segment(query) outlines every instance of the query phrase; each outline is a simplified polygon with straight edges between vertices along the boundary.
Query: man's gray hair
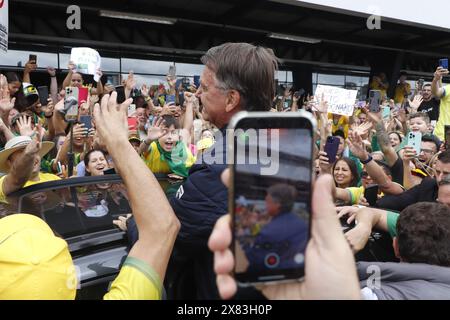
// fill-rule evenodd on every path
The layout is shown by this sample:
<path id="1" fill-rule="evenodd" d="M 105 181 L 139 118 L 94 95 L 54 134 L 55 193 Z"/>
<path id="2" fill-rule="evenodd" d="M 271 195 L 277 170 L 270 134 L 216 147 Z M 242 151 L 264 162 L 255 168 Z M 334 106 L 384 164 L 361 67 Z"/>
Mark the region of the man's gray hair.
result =
<path id="1" fill-rule="evenodd" d="M 278 60 L 272 50 L 260 46 L 256 46 L 246 43 L 227 43 L 211 48 L 201 59 L 202 63 L 214 72 L 218 83 L 218 87 L 224 90 L 236 90 L 240 93 L 241 99 L 240 109 L 250 111 L 267 111 L 271 109 L 275 93 L 275 72 L 278 68 Z"/>

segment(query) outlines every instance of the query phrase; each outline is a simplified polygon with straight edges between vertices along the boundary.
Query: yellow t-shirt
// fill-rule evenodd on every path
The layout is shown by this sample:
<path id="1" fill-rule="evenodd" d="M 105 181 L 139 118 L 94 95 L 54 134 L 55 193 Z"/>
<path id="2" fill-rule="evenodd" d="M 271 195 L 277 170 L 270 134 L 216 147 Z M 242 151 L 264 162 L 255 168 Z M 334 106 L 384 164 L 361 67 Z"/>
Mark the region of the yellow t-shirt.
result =
<path id="1" fill-rule="evenodd" d="M 403 103 L 403 102 L 405 98 L 405 87 L 408 94 L 411 92 L 411 85 L 408 83 L 404 83 L 406 84 L 397 84 L 395 91 L 395 95 L 394 97 L 395 103 Z"/>
<path id="2" fill-rule="evenodd" d="M 154 173 L 168 174 L 171 173 L 171 170 L 168 163 L 161 159 L 161 155 L 158 149 L 156 142 L 152 142 L 149 147 L 147 151 L 143 154 L 142 158 L 150 170 Z M 187 168 L 190 168 L 196 161 L 190 150 L 186 147 L 187 154 L 186 165 Z M 184 143 L 180 141 L 179 143 Z"/>
<path id="3" fill-rule="evenodd" d="M 365 189 L 362 185 L 361 187 L 353 187 L 347 188 L 345 189 L 349 192 L 351 199 L 351 205 L 355 205 L 359 203 L 360 198 L 364 195 Z"/>
<path id="4" fill-rule="evenodd" d="M 53 174 L 40 172 L 39 175 L 39 181 L 27 181 L 23 187 L 23 188 L 40 183 L 42 183 L 50 181 L 60 180 L 61 178 Z M 3 184 L 4 180 L 7 175 L 6 175 L 0 178 L 0 199 L 1 203 L 6 201 L 6 197 L 3 191 Z"/>
<path id="5" fill-rule="evenodd" d="M 345 138 L 349 137 L 348 136 L 349 124 L 349 118 L 346 116 L 340 116 L 339 121 L 338 119 L 337 125 L 333 120 L 333 114 L 329 113 L 328 115 L 328 119 L 331 120 L 332 120 L 332 133 L 333 135 L 336 131 L 341 130 L 344 132 Z"/>
<path id="6" fill-rule="evenodd" d="M 370 89 L 373 90 L 379 90 L 381 94 L 382 99 L 386 99 L 387 97 L 387 90 L 382 87 L 377 81 L 373 80 L 370 84 Z"/>
<path id="7" fill-rule="evenodd" d="M 440 113 L 438 121 L 436 125 L 434 133 L 440 140 L 444 141 L 445 139 L 445 128 L 444 130 L 445 125 L 450 125 L 450 85 L 444 86 L 445 94 L 441 99 L 440 102 Z"/>
<path id="8" fill-rule="evenodd" d="M 112 284 L 109 292 L 104 295 L 103 300 L 160 300 L 162 295 L 161 296 L 162 287 L 159 275 L 146 263 L 136 258 L 131 257 L 127 257 L 121 269 L 119 274 Z"/>

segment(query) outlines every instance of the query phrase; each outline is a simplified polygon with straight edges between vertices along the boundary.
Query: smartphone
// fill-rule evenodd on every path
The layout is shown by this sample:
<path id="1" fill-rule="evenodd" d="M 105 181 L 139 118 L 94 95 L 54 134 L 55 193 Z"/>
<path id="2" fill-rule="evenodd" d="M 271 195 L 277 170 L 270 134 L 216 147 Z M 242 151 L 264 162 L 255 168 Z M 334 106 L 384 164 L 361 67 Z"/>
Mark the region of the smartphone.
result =
<path id="1" fill-rule="evenodd" d="M 382 116 L 383 120 L 388 120 L 390 118 L 391 114 L 391 110 L 389 106 L 384 106 L 382 110 L 383 110 L 382 112 Z"/>
<path id="2" fill-rule="evenodd" d="M 29 54 L 29 61 L 34 61 L 34 64 L 37 64 L 37 55 L 33 54 Z"/>
<path id="3" fill-rule="evenodd" d="M 450 125 L 445 125 L 445 148 L 446 150 L 450 150 Z"/>
<path id="4" fill-rule="evenodd" d="M 78 97 L 79 105 L 81 106 L 82 103 L 86 103 L 88 100 L 89 91 L 88 88 L 83 87 L 79 87 L 78 90 Z"/>
<path id="5" fill-rule="evenodd" d="M 104 175 L 107 175 L 116 174 L 116 172 L 114 168 L 111 168 L 103 171 Z"/>
<path id="6" fill-rule="evenodd" d="M 330 136 L 329 136 L 324 147 L 324 152 L 326 152 L 330 164 L 334 164 L 336 162 L 336 158 L 340 143 L 340 139 L 338 137 Z"/>
<path id="7" fill-rule="evenodd" d="M 49 94 L 48 87 L 46 86 L 41 86 L 37 88 L 37 90 L 39 95 L 40 103 L 42 106 L 46 106 L 48 103 Z"/>
<path id="8" fill-rule="evenodd" d="M 65 116 L 66 121 L 75 121 L 78 119 L 79 105 L 79 88 L 77 87 L 66 87 L 66 92 L 64 100 L 64 104 Z"/>
<path id="9" fill-rule="evenodd" d="M 305 257 L 305 250 L 310 237 L 310 229 L 313 159 L 313 139 L 316 128 L 315 119 L 308 112 L 288 113 L 241 112 L 232 117 L 229 128 L 235 132 L 228 141 L 228 147 L 234 158 L 231 166 L 231 187 L 229 191 L 229 207 L 232 213 L 232 227 L 233 241 L 231 247 L 235 257 L 234 275 L 239 285 L 244 286 L 263 283 L 298 281 L 304 277 Z"/>
<path id="10" fill-rule="evenodd" d="M 184 90 L 188 91 L 190 86 L 191 86 L 191 84 L 190 79 L 185 77 L 186 78 L 182 78 L 182 86 Z"/>
<path id="11" fill-rule="evenodd" d="M 378 90 L 370 90 L 369 97 L 369 108 L 370 112 L 375 113 L 379 113 L 381 110 L 381 106 L 380 108 L 381 102 L 381 92 Z"/>
<path id="12" fill-rule="evenodd" d="M 378 194 L 379 190 L 378 185 L 370 185 L 366 187 L 364 193 L 364 197 L 367 201 L 369 203 L 370 207 L 374 207 L 376 204 L 378 200 Z"/>
<path id="13" fill-rule="evenodd" d="M 421 132 L 409 132 L 407 136 L 407 145 L 415 149 L 417 156 L 420 154 L 421 150 L 422 135 Z"/>
<path id="14" fill-rule="evenodd" d="M 89 115 L 81 115 L 79 119 L 79 122 L 84 124 L 84 128 L 88 130 L 86 135 L 88 135 L 89 131 L 92 127 L 92 117 Z"/>
<path id="15" fill-rule="evenodd" d="M 134 115 L 136 111 L 136 104 L 130 104 L 128 108 L 128 117 L 134 116 Z"/>
<path id="16" fill-rule="evenodd" d="M 176 96 L 174 95 L 166 95 L 165 103 L 168 104 L 172 103 L 175 104 L 176 102 Z"/>
<path id="17" fill-rule="evenodd" d="M 170 65 L 169 68 L 168 75 L 173 79 L 175 79 L 176 75 L 176 69 L 175 65 Z"/>
<path id="18" fill-rule="evenodd" d="M 419 79 L 418 82 L 418 89 L 421 90 L 422 90 L 424 85 L 425 81 L 424 79 Z"/>
<path id="19" fill-rule="evenodd" d="M 134 117 L 128 117 L 128 125 L 129 131 L 133 130 L 137 130 L 138 125 L 137 124 L 137 119 Z"/>
<path id="20" fill-rule="evenodd" d="M 200 76 L 196 76 L 198 75 L 194 76 L 194 84 L 196 87 L 198 89 L 200 85 Z"/>
<path id="21" fill-rule="evenodd" d="M 439 62 L 439 66 L 443 68 L 444 69 L 448 69 L 448 58 L 442 58 L 444 59 L 440 59 Z"/>
<path id="22" fill-rule="evenodd" d="M 58 161 L 57 164 L 57 173 L 61 174 L 62 172 L 62 166 L 60 161 Z"/>
<path id="23" fill-rule="evenodd" d="M 117 93 L 117 103 L 119 104 L 123 103 L 126 99 L 125 93 L 125 89 L 123 85 L 118 85 L 120 86 L 116 86 L 115 89 Z"/>

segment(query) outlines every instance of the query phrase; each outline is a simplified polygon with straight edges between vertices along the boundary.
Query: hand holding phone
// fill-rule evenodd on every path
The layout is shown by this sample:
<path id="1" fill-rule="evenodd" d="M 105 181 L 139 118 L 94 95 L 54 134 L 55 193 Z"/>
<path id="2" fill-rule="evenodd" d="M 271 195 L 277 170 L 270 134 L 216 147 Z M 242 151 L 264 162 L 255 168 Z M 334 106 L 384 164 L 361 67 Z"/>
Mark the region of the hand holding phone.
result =
<path id="1" fill-rule="evenodd" d="M 31 54 L 29 55 L 29 59 L 30 63 L 32 60 L 32 63 L 37 65 L 37 55 L 33 54 Z"/>

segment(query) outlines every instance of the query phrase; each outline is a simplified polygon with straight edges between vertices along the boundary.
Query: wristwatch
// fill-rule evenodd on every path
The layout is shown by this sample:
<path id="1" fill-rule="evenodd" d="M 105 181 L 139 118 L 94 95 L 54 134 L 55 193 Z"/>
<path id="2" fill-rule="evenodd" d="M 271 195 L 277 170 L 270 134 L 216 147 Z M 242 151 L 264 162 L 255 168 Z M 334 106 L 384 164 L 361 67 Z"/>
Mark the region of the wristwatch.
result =
<path id="1" fill-rule="evenodd" d="M 368 158 L 369 159 L 365 160 L 366 161 L 360 160 L 360 162 L 364 165 L 365 165 L 372 161 L 373 159 L 373 158 L 369 153 Z"/>

